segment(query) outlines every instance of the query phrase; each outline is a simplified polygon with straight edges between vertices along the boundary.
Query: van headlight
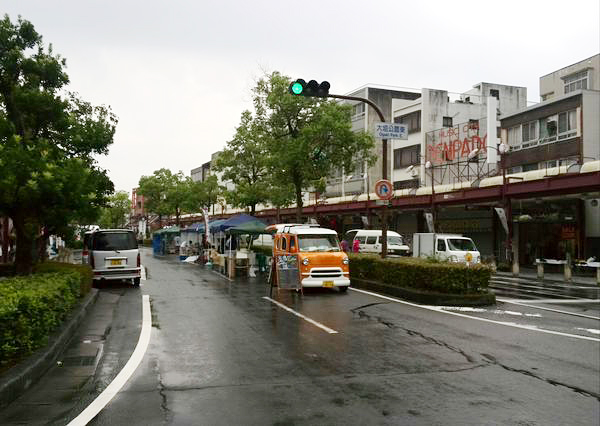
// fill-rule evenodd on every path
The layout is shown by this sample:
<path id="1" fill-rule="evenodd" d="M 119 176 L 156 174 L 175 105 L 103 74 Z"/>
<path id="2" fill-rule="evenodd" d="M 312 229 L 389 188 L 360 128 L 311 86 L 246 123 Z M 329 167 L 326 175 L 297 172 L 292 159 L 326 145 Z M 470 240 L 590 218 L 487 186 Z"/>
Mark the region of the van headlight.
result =
<path id="1" fill-rule="evenodd" d="M 350 258 L 346 257 L 342 260 L 342 262 L 344 265 L 348 265 L 349 263 L 349 259 Z"/>
<path id="2" fill-rule="evenodd" d="M 304 258 L 302 261 L 302 264 L 306 266 L 307 265 L 309 264 L 309 260 L 308 258 Z"/>

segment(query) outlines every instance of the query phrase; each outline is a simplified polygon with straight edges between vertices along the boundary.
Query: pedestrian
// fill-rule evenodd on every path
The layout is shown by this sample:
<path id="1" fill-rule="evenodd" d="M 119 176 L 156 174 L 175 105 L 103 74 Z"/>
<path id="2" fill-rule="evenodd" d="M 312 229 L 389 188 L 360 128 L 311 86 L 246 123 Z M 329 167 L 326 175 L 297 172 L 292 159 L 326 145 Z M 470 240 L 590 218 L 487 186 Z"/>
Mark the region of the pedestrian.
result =
<path id="1" fill-rule="evenodd" d="M 359 251 L 359 240 L 354 238 L 352 246 L 352 251 L 356 253 L 360 252 Z"/>
<path id="2" fill-rule="evenodd" d="M 349 246 L 348 241 L 344 239 L 341 242 L 341 250 L 344 252 L 348 252 Z"/>

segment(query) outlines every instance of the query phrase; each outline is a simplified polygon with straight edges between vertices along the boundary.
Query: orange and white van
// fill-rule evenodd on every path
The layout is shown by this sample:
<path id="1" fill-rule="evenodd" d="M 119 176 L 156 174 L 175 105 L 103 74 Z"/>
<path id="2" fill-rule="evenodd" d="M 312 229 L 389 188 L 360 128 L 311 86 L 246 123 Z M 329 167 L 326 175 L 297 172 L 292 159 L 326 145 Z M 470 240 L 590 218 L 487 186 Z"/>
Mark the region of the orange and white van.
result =
<path id="1" fill-rule="evenodd" d="M 279 256 L 296 256 L 301 287 L 319 287 L 332 288 L 337 287 L 342 292 L 346 291 L 350 284 L 349 271 L 349 260 L 347 254 L 342 251 L 338 240 L 337 233 L 333 230 L 312 225 L 288 224 L 277 224 L 266 228 L 274 232 L 273 263 L 277 264 Z"/>

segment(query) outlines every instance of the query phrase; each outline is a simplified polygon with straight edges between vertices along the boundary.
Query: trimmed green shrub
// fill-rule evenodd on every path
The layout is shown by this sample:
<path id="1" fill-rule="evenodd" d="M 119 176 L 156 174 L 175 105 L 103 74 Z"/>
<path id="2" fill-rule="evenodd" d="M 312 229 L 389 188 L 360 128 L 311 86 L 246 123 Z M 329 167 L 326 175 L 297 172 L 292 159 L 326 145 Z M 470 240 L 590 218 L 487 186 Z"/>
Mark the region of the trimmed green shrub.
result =
<path id="1" fill-rule="evenodd" d="M 91 290 L 93 281 L 93 273 L 91 268 L 89 265 L 54 262 L 43 262 L 45 263 L 38 264 L 34 266 L 34 273 L 66 272 L 75 272 L 79 274 L 80 278 L 80 288 L 79 297 L 83 297 Z"/>
<path id="2" fill-rule="evenodd" d="M 480 264 L 471 266 L 447 262 L 433 262 L 426 259 L 414 258 L 394 258 L 382 259 L 376 255 L 358 254 L 350 254 L 350 278 L 356 278 L 364 280 L 376 281 L 393 286 L 450 294 L 462 294 L 487 293 L 491 272 L 490 268 Z"/>
<path id="3" fill-rule="evenodd" d="M 65 271 L 52 273 L 36 274 L 29 276 L 18 276 L 0 281 L 0 368 L 20 358 L 28 355 L 38 348 L 46 344 L 48 336 L 62 321 L 79 300 L 81 281 L 81 275 L 74 271 Z"/>

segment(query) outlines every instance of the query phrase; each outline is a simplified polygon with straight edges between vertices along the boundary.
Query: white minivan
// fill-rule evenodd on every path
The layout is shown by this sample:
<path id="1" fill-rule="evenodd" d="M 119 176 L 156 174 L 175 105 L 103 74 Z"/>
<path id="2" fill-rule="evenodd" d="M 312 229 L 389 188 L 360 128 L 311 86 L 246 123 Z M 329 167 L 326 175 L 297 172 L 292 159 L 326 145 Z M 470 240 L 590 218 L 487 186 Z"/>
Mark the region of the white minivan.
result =
<path id="1" fill-rule="evenodd" d="M 368 230 L 356 229 L 345 232 L 345 240 L 348 241 L 349 248 L 352 249 L 354 240 L 359 240 L 359 251 L 366 253 L 381 253 L 382 249 L 382 230 Z M 402 236 L 396 232 L 388 230 L 387 233 L 388 254 L 393 255 L 399 255 L 406 256 L 410 253 L 410 248 L 408 245 L 404 244 Z"/>
<path id="2" fill-rule="evenodd" d="M 141 259 L 135 234 L 133 231 L 124 229 L 101 229 L 96 231 L 87 233 L 84 238 L 84 245 L 82 259 L 83 263 L 87 263 L 92 267 L 94 280 L 132 280 L 134 286 L 139 286 L 141 278 Z"/>

